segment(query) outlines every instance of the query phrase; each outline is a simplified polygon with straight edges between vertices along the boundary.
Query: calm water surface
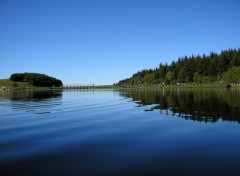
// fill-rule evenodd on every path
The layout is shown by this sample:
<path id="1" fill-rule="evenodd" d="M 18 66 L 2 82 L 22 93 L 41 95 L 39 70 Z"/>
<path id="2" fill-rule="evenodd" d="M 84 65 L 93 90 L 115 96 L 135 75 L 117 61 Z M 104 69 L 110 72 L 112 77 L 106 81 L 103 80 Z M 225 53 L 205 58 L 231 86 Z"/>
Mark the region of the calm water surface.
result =
<path id="1" fill-rule="evenodd" d="M 0 175 L 104 175 L 145 175 L 149 176 L 164 175 L 240 175 L 239 165 L 240 161 L 240 90 L 183 90 L 179 89 L 171 90 L 148 90 L 126 91 L 108 90 L 66 91 L 33 92 L 29 91 L 9 92 L 0 92 Z"/>

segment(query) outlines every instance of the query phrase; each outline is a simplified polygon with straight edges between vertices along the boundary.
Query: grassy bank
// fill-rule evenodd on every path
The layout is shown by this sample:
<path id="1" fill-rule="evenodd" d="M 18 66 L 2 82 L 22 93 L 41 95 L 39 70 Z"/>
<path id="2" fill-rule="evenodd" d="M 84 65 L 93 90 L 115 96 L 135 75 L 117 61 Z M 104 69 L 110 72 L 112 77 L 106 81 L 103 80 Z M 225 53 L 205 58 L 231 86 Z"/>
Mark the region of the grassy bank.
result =
<path id="1" fill-rule="evenodd" d="M 37 87 L 32 85 L 31 83 L 27 82 L 16 82 L 12 81 L 9 79 L 0 79 L 0 89 L 4 88 L 3 87 L 7 88 L 7 90 L 22 90 L 26 89 L 39 90 L 47 90 L 51 88 L 47 87 Z"/>
<path id="2" fill-rule="evenodd" d="M 164 85 L 159 84 L 145 85 L 132 85 L 124 86 L 120 86 L 120 88 L 129 89 L 148 89 L 155 88 L 153 89 L 162 88 L 228 88 L 240 88 L 240 84 L 222 84 L 214 83 L 204 84 L 188 83 L 183 83 L 178 85 L 174 84 Z"/>
<path id="3" fill-rule="evenodd" d="M 113 85 L 97 85 L 99 86 L 94 86 L 94 89 L 114 89 L 119 88 L 119 86 Z"/>
<path id="4" fill-rule="evenodd" d="M 29 87 L 30 89 L 30 87 L 32 88 L 33 86 L 27 82 L 14 82 L 9 79 L 0 79 L 0 89 L 4 87 L 14 89 L 23 89 Z"/>
<path id="5" fill-rule="evenodd" d="M 26 89 L 37 90 L 44 90 L 55 89 L 60 90 L 65 89 L 67 88 L 57 87 L 37 87 L 28 82 L 14 82 L 9 79 L 0 79 L 0 89 L 4 87 L 8 88 L 12 90 L 22 90 Z M 175 85 L 163 85 L 165 86 L 159 85 L 144 85 L 144 87 L 139 87 L 139 85 L 135 85 L 134 89 L 149 88 L 226 88 L 226 84 L 222 84 L 222 85 L 216 83 L 208 84 L 198 84 L 190 83 L 192 84 L 183 83 L 185 84 Z M 94 86 L 93 89 L 114 89 L 123 88 L 123 87 L 116 85 L 97 85 L 99 86 Z M 240 84 L 231 84 L 231 87 L 234 88 L 240 88 Z"/>

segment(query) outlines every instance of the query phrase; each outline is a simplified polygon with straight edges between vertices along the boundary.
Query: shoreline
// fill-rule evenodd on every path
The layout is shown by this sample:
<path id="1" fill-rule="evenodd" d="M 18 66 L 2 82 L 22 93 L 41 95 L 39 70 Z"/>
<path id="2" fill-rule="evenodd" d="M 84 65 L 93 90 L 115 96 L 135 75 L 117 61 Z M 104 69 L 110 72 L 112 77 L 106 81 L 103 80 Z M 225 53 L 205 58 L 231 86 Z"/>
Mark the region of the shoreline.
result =
<path id="1" fill-rule="evenodd" d="M 90 88 L 70 88 L 66 88 L 58 87 L 60 88 L 44 87 L 40 87 L 22 88 L 4 87 L 0 88 L 1 93 L 2 92 L 17 91 L 24 91 L 22 90 L 29 91 L 39 91 L 64 90 L 101 90 L 105 89 L 107 90 L 111 89 L 120 90 L 150 90 L 155 89 L 153 90 L 162 89 L 210 89 L 208 88 L 217 89 L 240 89 L 240 85 L 233 85 L 230 87 L 225 86 L 207 85 L 194 85 L 182 86 L 170 85 L 166 85 L 168 86 L 154 87 L 126 87 L 108 86 L 109 87 L 102 86 L 104 87 L 98 86 Z"/>
<path id="2" fill-rule="evenodd" d="M 123 90 L 130 89 L 136 90 L 141 89 L 164 89 L 162 88 L 171 89 L 180 89 L 191 88 L 189 89 L 199 88 L 203 89 L 208 88 L 216 88 L 225 89 L 223 88 L 232 89 L 230 88 L 236 89 L 240 89 L 240 83 L 236 84 L 224 83 L 221 84 L 217 83 L 202 84 L 192 83 L 183 83 L 164 85 L 166 84 L 154 84 L 146 85 L 148 84 L 128 85 L 109 85 L 85 86 L 59 87 L 38 87 L 34 86 L 27 82 L 14 82 L 8 79 L 1 79 L 0 82 L 0 91 L 7 91 L 28 90 L 34 90 L 38 91 L 53 90 L 86 90 L 107 89 L 119 89 Z"/>

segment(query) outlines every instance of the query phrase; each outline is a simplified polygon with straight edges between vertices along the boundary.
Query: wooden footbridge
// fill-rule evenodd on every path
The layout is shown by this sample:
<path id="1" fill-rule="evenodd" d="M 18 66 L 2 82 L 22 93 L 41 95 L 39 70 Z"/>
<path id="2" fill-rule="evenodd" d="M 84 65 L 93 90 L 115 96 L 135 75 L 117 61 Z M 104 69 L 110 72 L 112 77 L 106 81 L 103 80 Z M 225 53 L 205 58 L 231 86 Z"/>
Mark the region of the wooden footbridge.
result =
<path id="1" fill-rule="evenodd" d="M 93 89 L 94 88 L 94 84 L 64 84 L 62 88 L 65 89 Z"/>

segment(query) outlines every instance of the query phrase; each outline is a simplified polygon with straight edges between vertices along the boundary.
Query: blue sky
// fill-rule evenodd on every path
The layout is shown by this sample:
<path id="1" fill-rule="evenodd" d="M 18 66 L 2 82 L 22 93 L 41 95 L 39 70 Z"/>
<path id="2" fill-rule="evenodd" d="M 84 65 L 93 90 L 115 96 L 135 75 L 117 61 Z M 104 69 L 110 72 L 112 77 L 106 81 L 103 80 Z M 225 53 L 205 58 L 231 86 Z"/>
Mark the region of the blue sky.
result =
<path id="1" fill-rule="evenodd" d="M 112 84 L 129 77 L 134 73 L 143 69 L 155 68 L 159 66 L 159 63 L 170 63 L 175 60 L 186 55 L 209 53 L 210 51 L 219 52 L 225 49 L 240 47 L 240 0 L 194 0 L 0 0 L 0 58 L 1 64 L 0 75 L 0 79 L 7 78 L 13 73 L 24 72 L 34 72 L 47 74 L 59 78 L 65 83 L 92 83 L 97 85 Z"/>

